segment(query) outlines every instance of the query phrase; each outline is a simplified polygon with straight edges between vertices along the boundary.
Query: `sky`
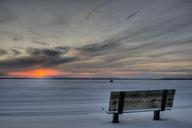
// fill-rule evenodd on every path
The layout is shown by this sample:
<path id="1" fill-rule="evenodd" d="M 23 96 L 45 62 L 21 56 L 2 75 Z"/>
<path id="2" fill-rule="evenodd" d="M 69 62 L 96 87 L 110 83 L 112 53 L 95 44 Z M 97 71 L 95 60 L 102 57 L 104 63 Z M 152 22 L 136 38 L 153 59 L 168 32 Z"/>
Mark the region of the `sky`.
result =
<path id="1" fill-rule="evenodd" d="M 192 77 L 192 0 L 0 0 L 0 76 L 23 77 Z"/>

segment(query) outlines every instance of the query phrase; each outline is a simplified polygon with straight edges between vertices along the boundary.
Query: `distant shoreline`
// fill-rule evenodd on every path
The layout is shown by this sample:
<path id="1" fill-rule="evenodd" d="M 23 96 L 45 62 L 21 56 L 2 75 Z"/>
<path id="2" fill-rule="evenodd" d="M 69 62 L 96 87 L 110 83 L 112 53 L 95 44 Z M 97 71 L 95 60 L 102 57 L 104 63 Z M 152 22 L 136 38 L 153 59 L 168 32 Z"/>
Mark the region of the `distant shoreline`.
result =
<path id="1" fill-rule="evenodd" d="M 9 77 L 0 77 L 0 79 L 54 79 L 52 80 L 56 79 L 57 81 L 57 79 L 72 80 L 192 80 L 192 78 L 23 78 Z"/>

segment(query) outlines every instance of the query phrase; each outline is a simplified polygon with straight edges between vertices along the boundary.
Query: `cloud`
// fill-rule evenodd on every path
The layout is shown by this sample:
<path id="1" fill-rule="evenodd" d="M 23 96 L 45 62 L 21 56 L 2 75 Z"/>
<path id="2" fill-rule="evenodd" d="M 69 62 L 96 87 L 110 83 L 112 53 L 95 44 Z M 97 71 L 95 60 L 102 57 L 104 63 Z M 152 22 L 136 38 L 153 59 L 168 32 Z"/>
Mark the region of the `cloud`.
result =
<path id="1" fill-rule="evenodd" d="M 108 40 L 106 40 L 102 42 L 99 42 L 85 45 L 78 48 L 76 49 L 79 50 L 81 53 L 91 55 L 93 56 L 98 55 L 102 55 L 107 53 L 111 53 L 114 49 L 116 49 L 120 46 L 120 42 L 116 42 L 116 40 L 112 39 Z"/>
<path id="2" fill-rule="evenodd" d="M 68 49 L 67 49 L 62 48 L 61 50 L 61 47 L 55 47 L 57 48 L 49 49 L 43 48 L 45 49 L 31 48 L 27 49 L 27 53 L 31 54 L 33 56 L 44 56 L 49 57 L 60 56 L 68 51 Z"/>
<path id="3" fill-rule="evenodd" d="M 139 13 L 139 11 L 135 11 L 137 12 L 134 12 L 127 17 L 126 18 L 125 20 L 129 20 L 135 16 L 136 16 L 137 13 Z"/>
<path id="4" fill-rule="evenodd" d="M 23 54 L 19 51 L 14 49 L 11 49 L 11 50 L 14 56 L 15 54 L 15 56 L 18 55 Z"/>
<path id="5" fill-rule="evenodd" d="M 112 40 L 107 40 L 105 41 L 92 44 L 85 45 L 82 49 L 81 47 L 82 50 L 93 52 L 92 51 L 94 52 L 102 50 L 105 50 L 116 47 L 118 44 L 118 42 L 115 42 L 115 41 L 111 39 Z"/>
<path id="6" fill-rule="evenodd" d="M 2 60 L 0 62 L 0 70 L 14 70 L 23 69 L 21 70 L 36 68 L 50 67 L 54 67 L 58 66 L 62 64 L 70 63 L 71 62 L 77 61 L 80 59 L 77 57 L 62 57 L 62 55 L 67 51 L 62 50 L 50 49 L 42 49 L 30 48 L 26 50 L 29 55 L 27 56 L 25 56 L 14 58 Z M 18 54 L 16 50 L 14 50 L 15 54 Z M 13 52 L 13 49 L 12 50 Z"/>
<path id="7" fill-rule="evenodd" d="M 6 50 L 2 49 L 0 49 L 0 56 L 8 54 L 8 52 Z"/>
<path id="8" fill-rule="evenodd" d="M 9 55 L 13 54 L 11 55 L 16 56 L 22 54 L 20 51 L 13 49 L 8 50 L 0 49 L 0 56 Z"/>
<path id="9" fill-rule="evenodd" d="M 88 20 L 89 20 L 94 13 L 101 8 L 107 5 L 114 0 L 105 0 L 95 6 L 92 10 L 91 9 L 87 15 L 86 15 L 85 19 Z"/>
<path id="10" fill-rule="evenodd" d="M 0 35 L 4 35 L 7 36 L 15 42 L 18 42 L 24 39 L 28 39 L 27 38 L 20 35 L 19 33 L 7 31 L 1 31 L 0 29 Z"/>
<path id="11" fill-rule="evenodd" d="M 58 46 L 54 48 L 57 50 L 59 50 L 64 52 L 64 53 L 69 51 L 70 49 L 70 47 L 62 46 Z"/>
<path id="12" fill-rule="evenodd" d="M 2 70 L 16 70 L 21 69 L 19 70 L 23 69 L 22 70 L 34 68 L 49 67 L 53 67 L 54 65 L 54 67 L 59 65 L 62 64 L 70 63 L 71 62 L 76 61 L 79 59 L 76 57 L 55 57 L 55 58 L 40 56 L 30 56 L 26 57 L 22 57 L 13 59 L 8 59 L 1 61 L 0 62 L 0 66 Z"/>
<path id="13" fill-rule="evenodd" d="M 34 40 L 33 42 L 32 40 L 33 43 L 43 45 L 48 45 L 50 44 L 45 42 L 39 41 Z"/>
<path id="14" fill-rule="evenodd" d="M 18 40 L 19 42 L 19 38 L 13 37 L 13 39 L 12 37 L 13 41 L 17 42 Z"/>
<path id="15" fill-rule="evenodd" d="M 83 64 L 77 64 L 73 67 L 88 69 L 110 68 L 109 67 L 117 68 L 121 67 L 127 69 L 131 69 L 136 70 L 136 68 L 142 72 L 148 70 L 147 66 L 142 67 L 142 65 L 149 65 L 155 63 L 159 63 L 159 66 L 161 63 L 168 62 L 172 62 L 177 63 L 181 61 L 186 62 L 188 62 L 191 58 L 190 56 L 191 52 L 191 48 L 186 46 L 191 46 L 191 39 L 189 38 L 181 38 L 177 39 L 177 38 L 166 40 L 143 40 L 143 43 L 136 43 L 133 45 L 129 45 L 129 40 L 131 36 L 127 36 L 130 34 L 126 33 L 120 34 L 119 33 L 115 35 L 110 39 L 102 42 L 93 43 L 82 46 L 76 49 L 80 51 L 80 55 L 82 56 L 86 56 L 85 60 L 84 60 Z M 181 66 L 182 68 L 182 64 L 178 64 Z M 166 66 L 165 66 L 161 68 L 166 68 Z M 169 65 L 168 63 L 167 66 Z"/>
<path id="16" fill-rule="evenodd" d="M 124 19 L 127 20 L 127 21 L 134 17 L 140 12 L 142 11 L 154 2 L 156 0 L 150 0 L 146 2 L 145 5 L 144 5 L 129 15 Z"/>
<path id="17" fill-rule="evenodd" d="M 36 57 L 30 56 L 28 57 L 23 57 L 11 59 L 5 59 L 7 60 L 0 61 L 0 65 L 1 69 L 6 69 L 4 70 L 8 69 L 6 70 L 13 69 L 20 69 L 31 68 L 36 66 L 40 66 L 38 65 L 41 64 L 46 61 L 46 59 L 42 57 Z"/>

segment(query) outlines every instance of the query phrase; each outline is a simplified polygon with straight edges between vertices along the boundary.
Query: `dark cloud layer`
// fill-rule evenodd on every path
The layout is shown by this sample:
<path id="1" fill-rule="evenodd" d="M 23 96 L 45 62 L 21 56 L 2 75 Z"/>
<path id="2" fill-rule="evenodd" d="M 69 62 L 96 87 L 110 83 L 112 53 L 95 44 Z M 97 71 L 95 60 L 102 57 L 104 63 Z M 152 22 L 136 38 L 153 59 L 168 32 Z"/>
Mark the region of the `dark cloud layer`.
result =
<path id="1" fill-rule="evenodd" d="M 50 57 L 59 56 L 63 53 L 61 51 L 52 49 L 41 49 L 31 48 L 26 51 L 33 56 L 45 56 L 48 57 L 46 56 Z"/>
<path id="2" fill-rule="evenodd" d="M 0 60 L 0 64 L 1 70 L 6 69 L 10 70 L 17 69 L 26 69 L 37 68 L 50 67 L 59 66 L 57 65 L 68 63 L 79 60 L 78 57 L 62 57 L 61 55 L 65 53 L 65 52 L 61 50 L 61 51 L 53 49 L 43 49 L 29 48 L 31 49 L 27 49 L 27 53 L 29 54 L 31 54 L 25 57 L 21 57 L 12 59 L 8 59 L 1 61 Z"/>

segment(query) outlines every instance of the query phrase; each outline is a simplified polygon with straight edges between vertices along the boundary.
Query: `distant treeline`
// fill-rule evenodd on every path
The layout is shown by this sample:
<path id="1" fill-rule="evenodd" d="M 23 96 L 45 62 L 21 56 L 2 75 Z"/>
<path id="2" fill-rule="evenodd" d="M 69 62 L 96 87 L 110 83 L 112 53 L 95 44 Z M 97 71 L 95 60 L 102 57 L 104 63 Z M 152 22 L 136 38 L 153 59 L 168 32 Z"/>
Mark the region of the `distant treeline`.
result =
<path id="1" fill-rule="evenodd" d="M 72 80 L 192 80 L 192 78 L 85 78 L 87 77 L 83 78 L 72 78 L 74 77 L 70 78 L 23 78 L 19 77 L 21 78 L 13 77 L 0 77 L 0 79 L 57 79 Z"/>
<path id="2" fill-rule="evenodd" d="M 162 80 L 192 80 L 192 78 L 162 78 Z"/>

